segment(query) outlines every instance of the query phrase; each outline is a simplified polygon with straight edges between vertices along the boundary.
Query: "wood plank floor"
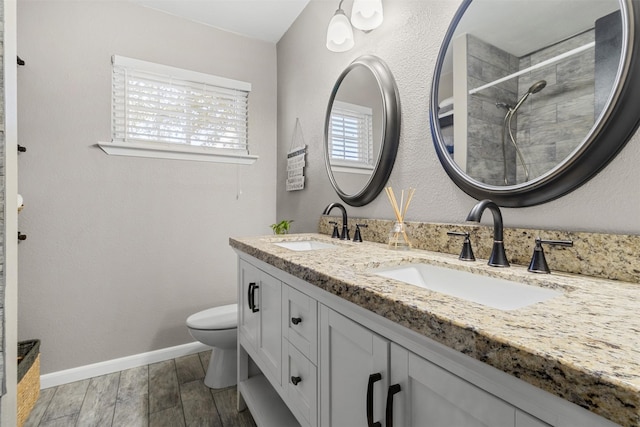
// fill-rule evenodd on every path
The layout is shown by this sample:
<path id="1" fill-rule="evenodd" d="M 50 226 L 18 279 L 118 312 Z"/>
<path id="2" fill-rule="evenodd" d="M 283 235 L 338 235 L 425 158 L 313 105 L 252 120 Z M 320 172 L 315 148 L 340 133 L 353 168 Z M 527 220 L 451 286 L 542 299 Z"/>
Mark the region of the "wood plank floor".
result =
<path id="1" fill-rule="evenodd" d="M 92 426 L 135 427 L 139 426 L 160 427 L 206 427 L 243 427 L 256 426 L 249 411 L 236 412 L 236 387 L 214 390 L 205 386 L 203 380 L 209 361 L 210 351 L 148 365 L 42 390 L 39 399 L 23 427 L 87 427 Z"/>

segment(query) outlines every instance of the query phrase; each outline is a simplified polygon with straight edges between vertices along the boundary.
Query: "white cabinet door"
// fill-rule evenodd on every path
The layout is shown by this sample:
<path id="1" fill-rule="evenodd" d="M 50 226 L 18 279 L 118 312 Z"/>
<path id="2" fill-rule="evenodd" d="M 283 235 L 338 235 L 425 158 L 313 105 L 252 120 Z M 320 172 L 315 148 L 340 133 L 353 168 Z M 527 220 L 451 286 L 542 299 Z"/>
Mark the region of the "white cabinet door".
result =
<path id="1" fill-rule="evenodd" d="M 282 353 L 281 305 L 282 301 L 281 289 L 282 285 L 279 280 L 261 271 L 258 291 L 259 295 L 258 311 L 260 315 L 259 329 L 257 351 L 258 355 L 272 374 L 274 379 L 280 384 L 281 375 Z"/>
<path id="2" fill-rule="evenodd" d="M 389 341 L 325 306 L 320 305 L 320 362 L 319 366 L 320 376 L 320 426 L 325 427 L 365 427 L 376 422 L 383 423 L 385 398 L 388 384 L 388 361 Z"/>
<path id="3" fill-rule="evenodd" d="M 260 315 L 257 307 L 258 301 L 258 296 L 256 286 L 259 286 L 261 272 L 257 268 L 243 260 L 239 260 L 239 292 L 238 299 L 239 321 L 239 334 L 241 342 L 244 346 L 249 346 L 255 350 L 257 346 L 258 339 Z"/>
<path id="4" fill-rule="evenodd" d="M 391 383 L 390 390 L 396 391 L 392 399 L 388 398 L 388 414 L 393 422 L 386 422 L 386 427 L 432 426 L 437 427 L 513 427 L 515 423 L 515 408 L 498 398 L 397 345 L 391 344 Z"/>
<path id="5" fill-rule="evenodd" d="M 270 378 L 280 384 L 281 378 L 282 351 L 281 312 L 282 298 L 281 289 L 282 285 L 280 281 L 241 259 L 239 265 L 240 286 L 239 293 L 239 334 L 240 344 L 249 350 L 253 350 L 252 357 L 256 356 L 258 365 L 263 371 L 267 370 Z"/>

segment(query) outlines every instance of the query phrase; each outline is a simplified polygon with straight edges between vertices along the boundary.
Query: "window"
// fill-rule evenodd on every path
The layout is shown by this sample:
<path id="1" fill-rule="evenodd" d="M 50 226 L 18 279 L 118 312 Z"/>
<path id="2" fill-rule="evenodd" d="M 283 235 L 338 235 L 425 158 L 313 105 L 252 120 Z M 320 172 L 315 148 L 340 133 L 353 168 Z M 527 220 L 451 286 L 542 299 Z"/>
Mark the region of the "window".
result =
<path id="1" fill-rule="evenodd" d="M 331 162 L 333 166 L 343 167 L 349 172 L 355 172 L 359 169 L 366 171 L 372 170 L 374 165 L 372 141 L 373 137 L 372 123 L 373 119 L 373 112 L 371 108 L 339 101 L 334 101 L 332 108 L 330 124 Z"/>
<path id="2" fill-rule="evenodd" d="M 248 132 L 248 96 L 252 86 L 248 83 L 206 74 L 118 56 L 114 56 L 112 79 L 112 143 L 100 143 L 101 148 L 111 154 L 134 155 L 148 157 L 183 158 L 238 163 L 252 163 L 258 157 L 249 155 Z"/>

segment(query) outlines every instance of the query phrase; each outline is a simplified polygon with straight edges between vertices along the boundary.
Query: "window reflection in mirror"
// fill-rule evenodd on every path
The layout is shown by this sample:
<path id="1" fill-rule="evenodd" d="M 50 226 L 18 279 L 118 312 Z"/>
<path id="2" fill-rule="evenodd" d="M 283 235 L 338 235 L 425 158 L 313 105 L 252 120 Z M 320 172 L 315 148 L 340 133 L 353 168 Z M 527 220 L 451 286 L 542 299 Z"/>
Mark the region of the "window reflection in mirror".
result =
<path id="1" fill-rule="evenodd" d="M 380 151 L 382 140 L 383 112 L 383 101 L 380 89 L 377 81 L 370 69 L 363 65 L 356 65 L 349 72 L 342 81 L 334 99 L 331 111 L 329 129 L 329 146 L 331 171 L 338 187 L 346 194 L 357 194 L 365 188 L 373 173 Z"/>

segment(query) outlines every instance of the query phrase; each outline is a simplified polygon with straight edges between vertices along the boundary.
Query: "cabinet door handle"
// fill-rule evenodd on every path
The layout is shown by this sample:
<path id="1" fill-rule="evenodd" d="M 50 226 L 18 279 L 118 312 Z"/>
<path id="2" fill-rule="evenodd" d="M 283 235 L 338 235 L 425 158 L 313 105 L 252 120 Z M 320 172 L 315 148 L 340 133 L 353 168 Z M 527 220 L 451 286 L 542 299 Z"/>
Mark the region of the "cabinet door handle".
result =
<path id="1" fill-rule="evenodd" d="M 302 318 L 297 317 L 293 317 L 292 319 L 291 317 L 291 321 L 294 325 L 298 325 L 302 320 Z"/>
<path id="2" fill-rule="evenodd" d="M 291 379 L 292 384 L 295 386 L 297 386 L 302 380 L 302 378 L 298 376 L 292 376 Z"/>
<path id="3" fill-rule="evenodd" d="M 249 284 L 247 296 L 247 301 L 249 309 L 253 312 L 253 308 L 254 308 L 252 304 L 253 300 L 252 296 L 253 294 L 253 288 L 256 284 L 254 282 L 250 282 Z"/>
<path id="4" fill-rule="evenodd" d="M 366 403 L 366 412 L 368 427 L 381 427 L 381 422 L 373 422 L 373 396 L 374 392 L 373 387 L 374 387 L 374 383 L 382 379 L 381 373 L 370 374 L 368 381 Z"/>
<path id="5" fill-rule="evenodd" d="M 400 384 L 394 384 L 389 387 L 387 396 L 386 409 L 386 427 L 393 427 L 393 398 L 395 394 L 401 391 L 401 387 Z"/>
<path id="6" fill-rule="evenodd" d="M 251 289 L 250 305 L 251 309 L 252 312 L 255 313 L 259 311 L 259 308 L 256 307 L 255 300 L 255 290 L 260 288 L 259 287 L 257 284 L 253 283 L 253 287 Z"/>

